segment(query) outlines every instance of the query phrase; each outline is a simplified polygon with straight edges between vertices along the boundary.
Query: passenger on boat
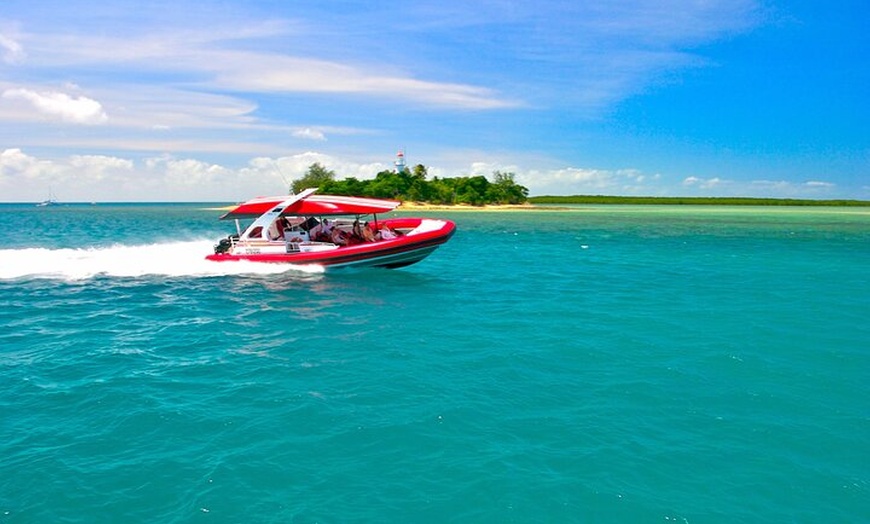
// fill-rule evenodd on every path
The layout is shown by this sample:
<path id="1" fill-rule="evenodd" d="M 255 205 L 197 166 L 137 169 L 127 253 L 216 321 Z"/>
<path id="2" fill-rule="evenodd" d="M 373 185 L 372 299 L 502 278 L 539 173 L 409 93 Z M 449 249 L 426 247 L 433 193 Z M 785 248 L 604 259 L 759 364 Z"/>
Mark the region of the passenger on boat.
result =
<path id="1" fill-rule="evenodd" d="M 379 230 L 378 235 L 381 240 L 388 240 L 397 238 L 397 235 L 386 225 L 382 225 L 381 229 Z"/>
<path id="2" fill-rule="evenodd" d="M 316 241 L 325 242 L 331 242 L 331 234 L 333 230 L 333 224 L 329 223 L 328 219 L 324 219 L 322 223 L 319 224 L 311 229 L 311 234 L 312 238 Z"/>
<path id="3" fill-rule="evenodd" d="M 375 236 L 369 223 L 370 222 L 365 222 L 364 226 L 362 227 L 361 232 L 362 239 L 366 242 L 375 242 Z"/>
<path id="4" fill-rule="evenodd" d="M 359 219 L 356 219 L 353 224 L 351 231 L 351 233 L 347 239 L 347 245 L 352 245 L 359 244 L 364 242 L 364 236 L 363 238 L 362 228 L 360 224 Z"/>
<path id="5" fill-rule="evenodd" d="M 330 241 L 337 245 L 347 245 L 348 241 L 347 234 L 338 228 L 333 228 L 330 235 Z"/>

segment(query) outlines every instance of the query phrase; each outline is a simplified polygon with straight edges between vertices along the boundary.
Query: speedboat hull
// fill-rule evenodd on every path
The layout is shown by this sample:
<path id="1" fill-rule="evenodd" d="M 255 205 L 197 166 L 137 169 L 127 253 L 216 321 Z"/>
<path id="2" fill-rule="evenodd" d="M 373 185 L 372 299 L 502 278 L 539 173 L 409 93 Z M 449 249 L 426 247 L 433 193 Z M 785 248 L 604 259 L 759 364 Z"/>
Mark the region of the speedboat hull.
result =
<path id="1" fill-rule="evenodd" d="M 377 240 L 346 245 L 338 245 L 322 242 L 312 242 L 297 238 L 269 241 L 261 240 L 229 239 L 230 244 L 224 252 L 217 252 L 205 258 L 217 262 L 242 261 L 307 265 L 312 264 L 330 267 L 370 267 L 399 268 L 421 261 L 450 239 L 455 231 L 455 224 L 450 220 L 418 218 L 394 218 L 378 220 L 379 227 L 385 226 L 398 234 L 395 238 Z"/>

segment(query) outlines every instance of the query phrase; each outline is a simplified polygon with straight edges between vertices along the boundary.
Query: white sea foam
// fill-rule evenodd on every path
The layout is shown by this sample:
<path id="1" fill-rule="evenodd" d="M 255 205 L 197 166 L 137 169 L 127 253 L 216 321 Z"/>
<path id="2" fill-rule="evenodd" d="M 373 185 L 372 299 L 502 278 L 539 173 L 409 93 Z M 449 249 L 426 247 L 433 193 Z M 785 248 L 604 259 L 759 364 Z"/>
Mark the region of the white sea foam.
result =
<path id="1" fill-rule="evenodd" d="M 278 264 L 265 264 L 245 262 L 215 262 L 204 259 L 205 255 L 212 251 L 213 241 L 188 241 L 184 242 L 170 242 L 140 245 L 118 245 L 102 248 L 52 249 L 40 248 L 6 249 L 0 250 L 0 279 L 11 279 L 27 277 L 57 278 L 67 280 L 79 280 L 101 275 L 124 277 L 138 277 L 147 275 L 180 276 L 211 276 L 253 274 L 275 274 L 291 271 L 310 273 L 319 273 L 323 271 L 322 266 L 312 265 L 305 266 Z"/>

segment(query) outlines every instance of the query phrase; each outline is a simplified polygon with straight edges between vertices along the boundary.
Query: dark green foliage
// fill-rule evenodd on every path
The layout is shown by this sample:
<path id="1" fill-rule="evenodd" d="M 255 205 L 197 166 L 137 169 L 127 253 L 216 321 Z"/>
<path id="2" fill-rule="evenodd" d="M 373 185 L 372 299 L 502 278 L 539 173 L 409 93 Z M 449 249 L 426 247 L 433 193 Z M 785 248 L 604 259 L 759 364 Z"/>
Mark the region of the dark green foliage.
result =
<path id="1" fill-rule="evenodd" d="M 488 191 L 489 195 L 488 199 L 493 202 L 499 204 L 520 204 L 525 203 L 528 199 L 528 189 L 515 183 L 515 174 L 510 172 L 504 173 L 500 171 L 494 171 L 494 182 L 490 187 Z"/>
<path id="2" fill-rule="evenodd" d="M 761 206 L 870 206 L 870 202 L 857 200 L 826 200 L 732 197 L 642 197 L 620 196 L 586 195 L 575 195 L 573 196 L 542 196 L 528 198 L 529 202 L 535 204 L 604 204 L 655 205 L 738 205 Z"/>
<path id="3" fill-rule="evenodd" d="M 292 183 L 292 192 L 297 193 L 307 188 L 314 187 L 320 187 L 334 181 L 335 175 L 333 171 L 327 169 L 319 163 L 313 163 L 309 168 L 305 175 Z"/>
<path id="4" fill-rule="evenodd" d="M 513 173 L 494 172 L 494 182 L 490 182 L 485 176 L 428 179 L 428 169 L 420 163 L 410 171 L 398 172 L 389 170 L 378 172 L 374 179 L 362 181 L 352 177 L 341 180 L 335 180 L 335 174 L 319 164 L 312 164 L 305 176 L 293 182 L 293 191 L 298 192 L 309 187 L 318 187 L 321 193 L 379 198 L 447 205 L 464 204 L 479 206 L 490 204 L 521 204 L 527 201 L 528 189 L 515 182 Z"/>

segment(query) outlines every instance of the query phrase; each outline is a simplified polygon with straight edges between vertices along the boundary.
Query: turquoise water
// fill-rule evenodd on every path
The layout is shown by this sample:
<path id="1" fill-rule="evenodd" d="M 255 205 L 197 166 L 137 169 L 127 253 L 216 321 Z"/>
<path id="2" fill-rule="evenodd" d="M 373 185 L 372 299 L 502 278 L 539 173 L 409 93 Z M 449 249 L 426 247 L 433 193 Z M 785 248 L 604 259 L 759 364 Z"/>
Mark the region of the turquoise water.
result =
<path id="1" fill-rule="evenodd" d="M 194 205 L 0 206 L 0 226 L 8 232 L 0 264 L 0 522 L 273 522 L 277 523 L 388 522 L 692 522 L 869 522 L 870 510 L 870 209 L 587 207 L 531 212 L 428 213 L 457 220 L 455 237 L 422 263 L 400 270 L 321 270 L 204 262 L 202 258 L 229 228 L 216 220 L 219 212 Z"/>

